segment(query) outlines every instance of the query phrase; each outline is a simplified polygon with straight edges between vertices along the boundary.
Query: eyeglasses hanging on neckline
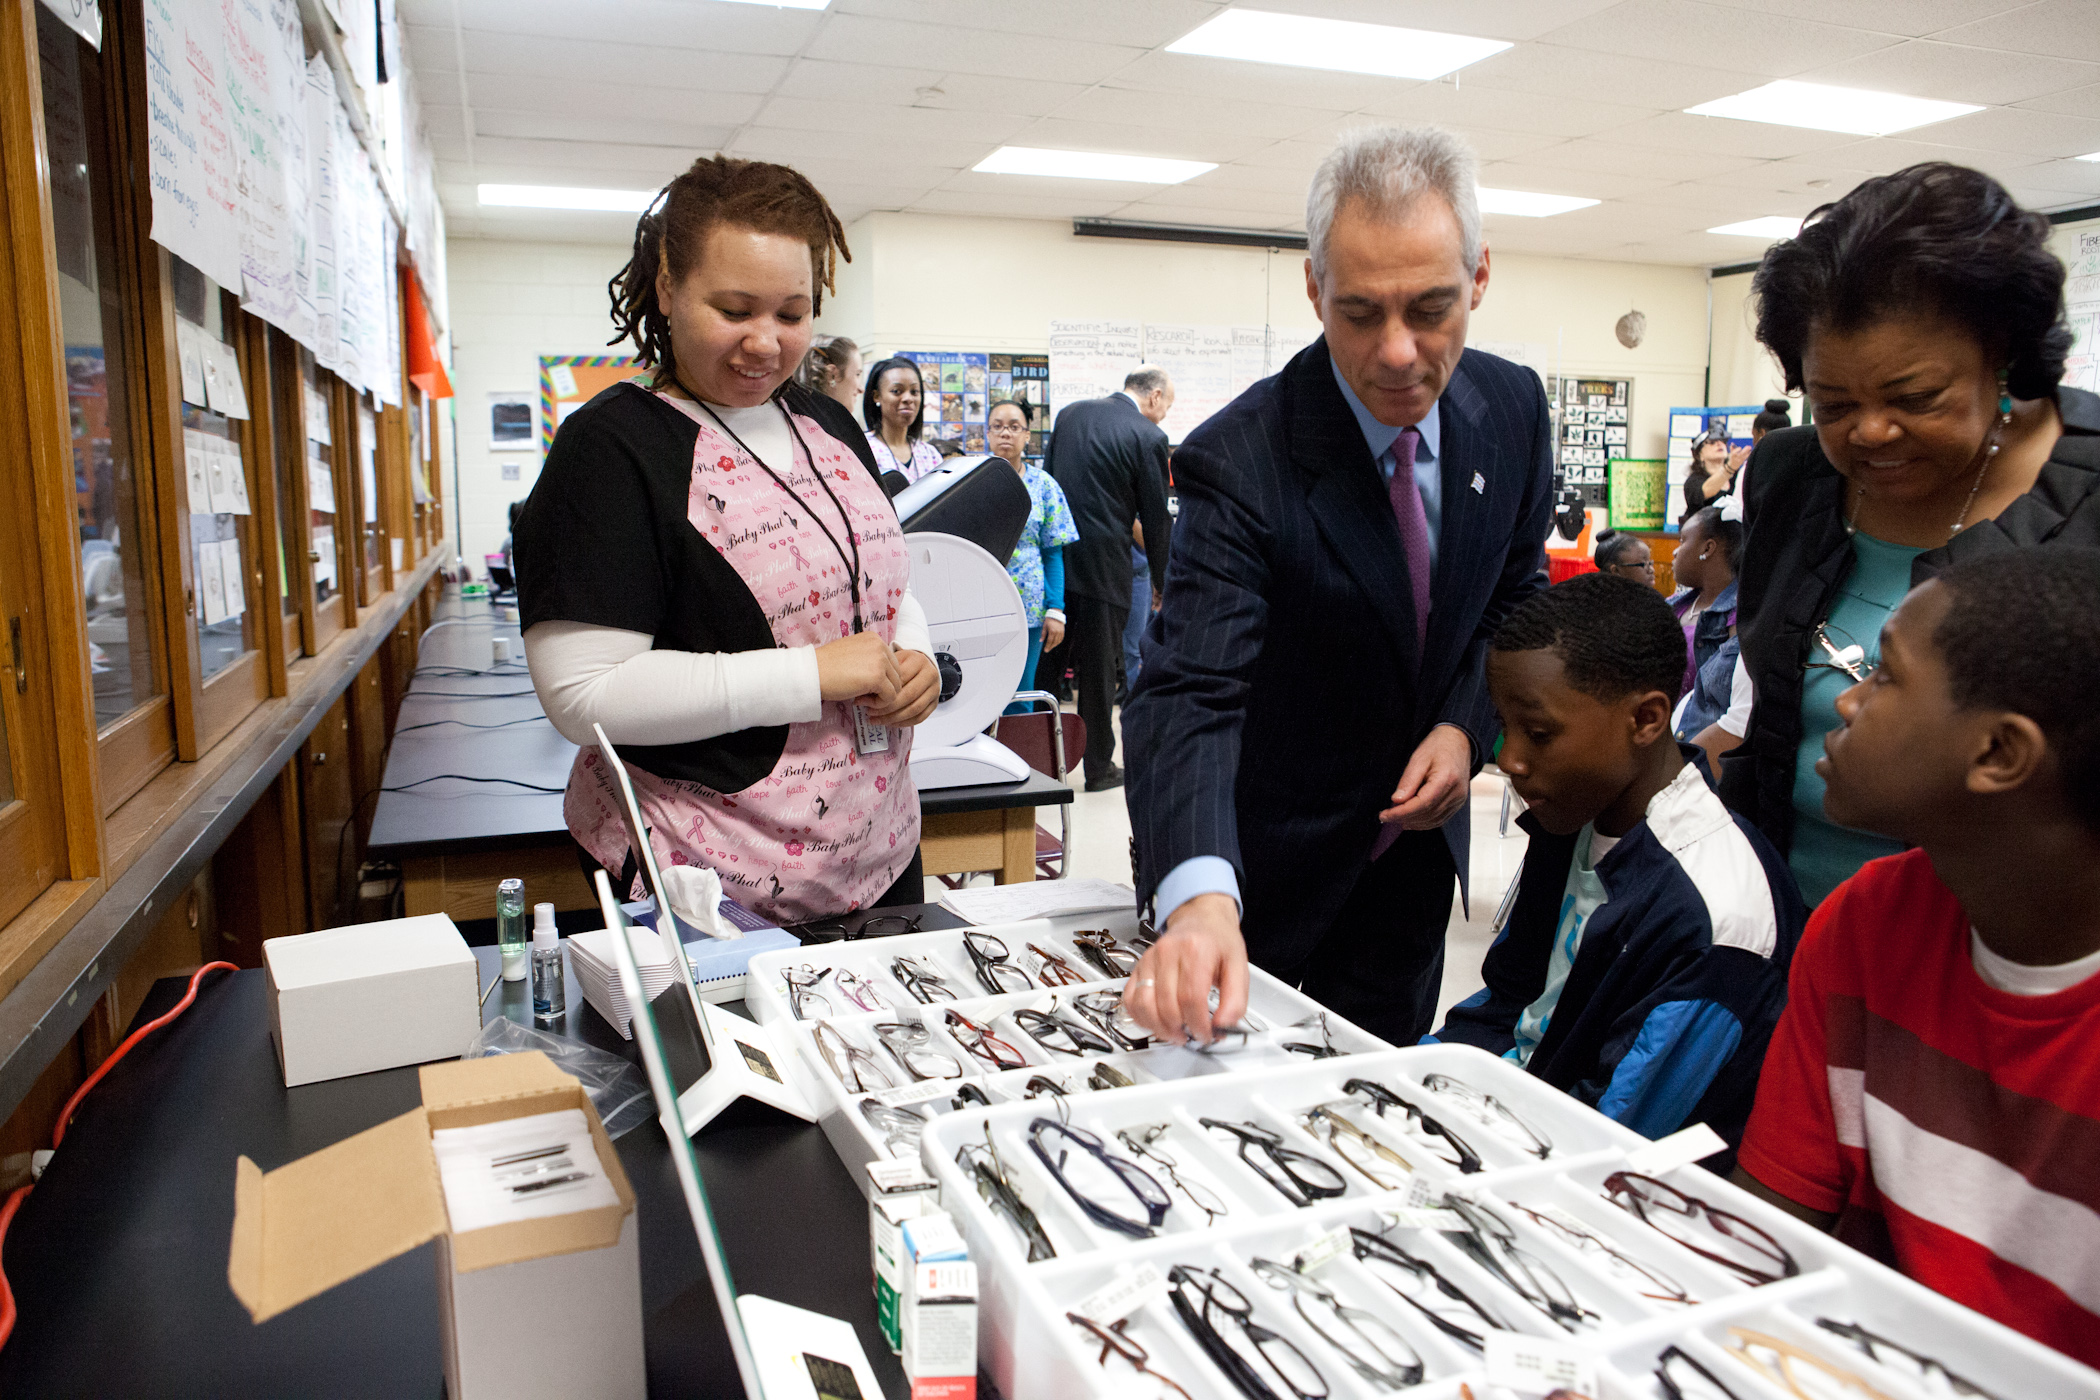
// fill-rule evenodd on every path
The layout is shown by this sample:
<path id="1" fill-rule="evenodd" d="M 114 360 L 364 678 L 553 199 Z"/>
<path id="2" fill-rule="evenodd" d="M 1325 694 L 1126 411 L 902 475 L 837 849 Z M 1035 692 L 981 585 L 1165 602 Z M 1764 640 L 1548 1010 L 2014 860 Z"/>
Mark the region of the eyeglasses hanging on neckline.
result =
<path id="1" fill-rule="evenodd" d="M 1403 1188 L 1414 1171 L 1413 1165 L 1391 1147 L 1375 1139 L 1331 1105 L 1318 1105 L 1299 1118 L 1300 1125 L 1373 1186 L 1381 1190 L 1395 1190 Z M 1398 1177 L 1379 1164 L 1380 1160 L 1405 1174 Z"/>
<path id="2" fill-rule="evenodd" d="M 1019 1050 L 984 1026 L 953 1010 L 946 1010 L 943 1014 L 950 1035 L 970 1053 L 999 1071 L 1025 1068 L 1029 1062 Z"/>
<path id="3" fill-rule="evenodd" d="M 812 1032 L 812 1037 L 830 1069 L 850 1093 L 859 1094 L 898 1087 L 898 1083 L 873 1053 L 849 1039 L 827 1020 L 818 1020 Z"/>
<path id="4" fill-rule="evenodd" d="M 1257 1256 L 1251 1259 L 1248 1267 L 1271 1288 L 1291 1293 L 1294 1308 L 1309 1328 L 1364 1380 L 1387 1389 L 1399 1389 L 1421 1383 L 1427 1368 L 1421 1356 L 1405 1338 L 1375 1314 L 1345 1304 L 1330 1286 L 1296 1268 Z"/>
<path id="5" fill-rule="evenodd" d="M 818 989 L 825 977 L 831 974 L 832 969 L 817 970 L 809 963 L 800 967 L 783 969 L 792 1015 L 799 1020 L 810 1019 L 813 1011 L 818 1017 L 827 1017 L 835 1013 L 831 1003 Z"/>
<path id="6" fill-rule="evenodd" d="M 921 967 L 918 961 L 908 956 L 898 956 L 890 966 L 891 974 L 906 991 L 922 1004 L 930 1004 L 937 1000 L 954 1001 L 959 998 L 940 975 Z"/>
<path id="7" fill-rule="evenodd" d="M 961 1063 L 934 1044 L 928 1027 L 916 1022 L 876 1023 L 872 1028 L 878 1040 L 914 1081 L 963 1078 L 965 1071 Z"/>
<path id="8" fill-rule="evenodd" d="M 1684 1248 L 1728 1270 L 1751 1285 L 1766 1285 L 1800 1274 L 1798 1262 L 1775 1237 L 1751 1221 L 1681 1191 L 1667 1183 L 1645 1175 L 1621 1171 L 1604 1179 L 1605 1197 Z M 1708 1227 L 1704 1234 L 1694 1235 L 1694 1222 L 1703 1219 Z M 1721 1244 L 1731 1246 L 1733 1253 L 1723 1252 Z"/>
<path id="9" fill-rule="evenodd" d="M 1464 1253 L 1563 1329 L 1572 1332 L 1578 1324 L 1601 1320 L 1599 1314 L 1581 1304 L 1564 1280 L 1531 1251 L 1519 1245 L 1516 1230 L 1488 1205 L 1447 1194 L 1441 1203 L 1444 1209 L 1457 1215 L 1466 1225 L 1462 1231 L 1444 1231 Z"/>
<path id="10" fill-rule="evenodd" d="M 1431 1261 L 1419 1257 L 1385 1237 L 1353 1227 L 1349 1229 L 1353 1256 L 1386 1287 L 1418 1311 L 1441 1332 L 1477 1353 L 1485 1351 L 1485 1331 L 1508 1329 L 1505 1324 L 1441 1272 Z M 1462 1307 L 1470 1321 L 1477 1321 L 1481 1330 L 1452 1320 L 1430 1304 L 1444 1305 L 1442 1299 Z M 1398 1269 L 1399 1279 L 1389 1272 Z"/>
<path id="11" fill-rule="evenodd" d="M 1440 1159 L 1466 1175 L 1483 1170 L 1482 1160 L 1464 1140 L 1441 1122 L 1384 1085 L 1362 1078 L 1352 1078 L 1343 1084 L 1343 1093 L 1361 1098 L 1380 1118 L 1385 1117 L 1387 1108 L 1398 1108 L 1403 1115 L 1402 1130 L 1410 1130 L 1410 1125 L 1420 1125 L 1412 1135 L 1436 1152 Z"/>
<path id="12" fill-rule="evenodd" d="M 1445 1074 L 1433 1073 L 1422 1076 L 1421 1083 L 1430 1091 L 1450 1099 L 1466 1109 L 1481 1125 L 1541 1160 L 1547 1160 L 1553 1151 L 1550 1140 L 1496 1097 Z"/>
<path id="13" fill-rule="evenodd" d="M 1206 1215 L 1206 1226 L 1229 1213 L 1225 1200 L 1202 1181 L 1191 1182 L 1182 1177 L 1177 1160 L 1157 1145 L 1160 1138 L 1170 1130 L 1169 1123 L 1119 1131 L 1115 1135 L 1134 1158 L 1141 1158 L 1156 1164 L 1172 1185 Z"/>
<path id="14" fill-rule="evenodd" d="M 1328 1162 L 1286 1146 L 1281 1135 L 1253 1123 L 1235 1123 L 1204 1117 L 1198 1121 L 1206 1129 L 1226 1134 L 1238 1141 L 1238 1155 L 1245 1164 L 1294 1206 L 1308 1209 L 1314 1200 L 1341 1196 L 1347 1192 L 1347 1181 Z"/>
<path id="15" fill-rule="evenodd" d="M 1010 954 L 1004 942 L 996 936 L 966 929 L 963 936 L 966 950 L 974 968 L 977 979 L 989 995 L 997 995 L 1034 990 L 1035 984 L 1024 970 L 1010 961 Z"/>
<path id="16" fill-rule="evenodd" d="M 1864 647 L 1841 628 L 1835 627 L 1827 621 L 1817 623 L 1811 634 L 1811 645 L 1823 655 L 1819 660 L 1813 652 L 1804 663 L 1804 671 L 1823 669 L 1839 672 L 1855 683 L 1862 682 L 1878 668 L 1878 662 L 1869 658 Z"/>
<path id="17" fill-rule="evenodd" d="M 1059 953 L 1044 948 L 1033 942 L 1027 942 L 1024 949 L 1037 960 L 1037 978 L 1043 986 L 1072 985 L 1082 984 L 1091 980 Z"/>
<path id="18" fill-rule="evenodd" d="M 1108 978 L 1119 979 L 1129 977 L 1139 961 L 1139 954 L 1121 945 L 1107 929 L 1079 931 L 1072 935 L 1072 940 L 1083 958 Z"/>
<path id="19" fill-rule="evenodd" d="M 1098 1135 L 1056 1120 L 1036 1118 L 1027 1127 L 1030 1148 L 1053 1178 L 1092 1223 L 1136 1240 L 1154 1235 L 1172 1206 L 1172 1197 L 1148 1172 L 1130 1160 L 1114 1155 Z M 1128 1209 L 1133 1200 L 1138 1209 Z"/>
<path id="20" fill-rule="evenodd" d="M 1513 1201 L 1511 1206 L 1568 1247 L 1579 1252 L 1602 1256 L 1611 1269 L 1632 1284 L 1644 1298 L 1689 1307 L 1698 1302 L 1680 1283 L 1657 1269 L 1626 1253 L 1617 1246 L 1576 1221 L 1540 1211 Z"/>
<path id="21" fill-rule="evenodd" d="M 1818 1327 L 1852 1344 L 1875 1362 L 1897 1373 L 1930 1385 L 1938 1385 L 1967 1400 L 2001 1400 L 1994 1393 L 1952 1371 L 1941 1361 L 1855 1323 L 1841 1323 L 1825 1316 L 1815 1320 Z"/>
<path id="22" fill-rule="evenodd" d="M 1278 1381 L 1294 1400 L 1325 1400 L 1329 1392 L 1324 1377 L 1293 1341 L 1253 1320 L 1253 1305 L 1217 1268 L 1204 1269 L 1178 1264 L 1169 1269 L 1169 1299 L 1178 1316 L 1210 1360 L 1248 1400 L 1283 1400 L 1270 1381 Z"/>
<path id="23" fill-rule="evenodd" d="M 956 1163 L 973 1177 L 980 1195 L 996 1214 L 1003 1214 L 1027 1245 L 1027 1262 L 1033 1263 L 1056 1257 L 1056 1251 L 1034 1211 L 1029 1207 L 1012 1181 L 990 1137 L 988 1122 L 983 1143 L 966 1143 L 957 1150 Z"/>

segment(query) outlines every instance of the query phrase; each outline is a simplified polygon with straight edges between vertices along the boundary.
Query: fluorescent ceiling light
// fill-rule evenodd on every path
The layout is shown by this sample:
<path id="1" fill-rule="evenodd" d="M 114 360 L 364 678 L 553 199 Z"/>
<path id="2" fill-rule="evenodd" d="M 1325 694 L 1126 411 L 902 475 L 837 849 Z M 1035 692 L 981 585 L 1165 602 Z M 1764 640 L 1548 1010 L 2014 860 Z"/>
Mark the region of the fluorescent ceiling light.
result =
<path id="1" fill-rule="evenodd" d="M 1534 217 L 1546 217 L 1596 205 L 1599 199 L 1480 187 L 1477 192 L 1479 208 L 1482 213 Z"/>
<path id="2" fill-rule="evenodd" d="M 759 4 L 778 8 L 804 10 L 822 10 L 828 7 L 830 0 L 729 0 L 733 3 Z"/>
<path id="3" fill-rule="evenodd" d="M 659 191 L 518 185 L 481 184 L 478 188 L 479 203 L 484 206 L 507 206 L 552 209 L 638 213 L 646 210 L 655 199 Z"/>
<path id="4" fill-rule="evenodd" d="M 1177 184 L 1217 168 L 1216 163 L 1091 152 L 1003 146 L 972 168 L 975 172 L 1013 174 L 1156 184 Z"/>
<path id="5" fill-rule="evenodd" d="M 1167 52 L 1422 80 L 1434 79 L 1512 47 L 1508 42 L 1440 32 L 1233 8 L 1219 15 L 1167 46 Z"/>
<path id="6" fill-rule="evenodd" d="M 1981 106 L 1782 79 L 1742 93 L 1684 109 L 1687 113 L 1870 136 L 1887 135 L 1982 110 Z"/>
<path id="7" fill-rule="evenodd" d="M 1705 231 L 1714 234 L 1757 238 L 1768 242 L 1795 237 L 1802 226 L 1802 219 L 1779 216 L 1765 216 L 1710 228 Z"/>
<path id="8" fill-rule="evenodd" d="M 2100 163 L 2100 151 L 2086 154 L 2075 157 L 2075 159 L 2082 161 Z"/>

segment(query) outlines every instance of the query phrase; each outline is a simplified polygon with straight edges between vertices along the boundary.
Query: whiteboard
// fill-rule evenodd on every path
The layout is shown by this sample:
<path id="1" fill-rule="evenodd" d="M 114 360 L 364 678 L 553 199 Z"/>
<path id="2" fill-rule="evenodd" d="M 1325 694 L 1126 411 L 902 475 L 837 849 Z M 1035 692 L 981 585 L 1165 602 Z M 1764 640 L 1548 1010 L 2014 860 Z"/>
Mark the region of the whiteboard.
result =
<path id="1" fill-rule="evenodd" d="M 1121 390 L 1125 376 L 1141 364 L 1142 327 L 1137 321 L 1053 319 L 1049 326 L 1050 398 L 1053 411 L 1080 400 L 1106 397 Z"/>

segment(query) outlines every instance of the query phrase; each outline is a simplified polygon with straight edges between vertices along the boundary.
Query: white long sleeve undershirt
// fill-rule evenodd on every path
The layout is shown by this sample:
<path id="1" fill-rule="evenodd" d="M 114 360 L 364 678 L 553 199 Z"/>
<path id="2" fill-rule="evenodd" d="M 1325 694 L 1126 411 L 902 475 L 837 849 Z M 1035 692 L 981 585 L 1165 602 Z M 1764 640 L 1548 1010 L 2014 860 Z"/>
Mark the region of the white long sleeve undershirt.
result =
<path id="1" fill-rule="evenodd" d="M 602 725 L 616 744 L 663 745 L 703 740 L 749 728 L 812 721 L 820 716 L 823 704 L 814 645 L 716 654 L 654 649 L 650 634 L 583 623 L 552 621 L 537 624 L 523 634 L 527 660 L 541 704 L 557 731 L 579 746 L 593 741 L 592 725 Z M 898 610 L 895 646 L 931 655 L 932 644 L 922 608 L 908 592 Z"/>

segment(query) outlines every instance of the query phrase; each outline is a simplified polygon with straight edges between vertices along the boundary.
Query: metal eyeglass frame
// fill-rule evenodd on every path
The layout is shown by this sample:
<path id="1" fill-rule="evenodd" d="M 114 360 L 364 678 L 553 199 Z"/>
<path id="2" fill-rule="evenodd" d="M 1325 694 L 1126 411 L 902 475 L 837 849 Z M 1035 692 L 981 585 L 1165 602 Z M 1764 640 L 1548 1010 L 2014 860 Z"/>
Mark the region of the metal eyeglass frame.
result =
<path id="1" fill-rule="evenodd" d="M 812 1038 L 828 1066 L 850 1093 L 863 1094 L 879 1089 L 892 1089 L 900 1086 L 873 1053 L 850 1040 L 827 1020 L 819 1019 L 812 1030 Z M 866 1076 L 869 1070 L 880 1077 L 880 1084 L 871 1084 Z"/>
<path id="2" fill-rule="evenodd" d="M 806 1013 L 806 1008 L 811 1002 L 820 1007 L 819 1017 L 831 1017 L 835 1012 L 827 997 L 818 989 L 825 977 L 834 971 L 830 968 L 818 970 L 806 962 L 798 968 L 786 968 L 782 971 L 792 1015 L 798 1020 L 812 1019 Z"/>
<path id="3" fill-rule="evenodd" d="M 1478 1333 L 1451 1321 L 1372 1271 L 1388 1289 L 1419 1312 L 1442 1333 L 1477 1353 L 1485 1353 L 1485 1330 L 1509 1330 L 1500 1320 L 1446 1276 L 1431 1262 L 1414 1255 L 1401 1246 L 1379 1235 L 1351 1226 L 1349 1230 L 1353 1255 L 1358 1261 L 1367 1263 L 1373 1259 L 1406 1270 L 1422 1282 L 1433 1284 L 1439 1293 L 1465 1306 L 1483 1325 L 1483 1332 Z"/>
<path id="4" fill-rule="evenodd" d="M 1205 1185 L 1199 1190 L 1180 1175 L 1178 1161 L 1157 1147 L 1158 1139 L 1171 1129 L 1168 1123 L 1136 1129 L 1143 1134 L 1142 1140 L 1132 1137 L 1133 1129 L 1120 1129 L 1115 1136 L 1136 1157 L 1141 1157 L 1157 1163 L 1168 1180 L 1198 1209 L 1206 1214 L 1206 1227 L 1230 1212 L 1222 1197 Z"/>
<path id="5" fill-rule="evenodd" d="M 1673 1343 L 1665 1348 L 1658 1356 L 1654 1375 L 1662 1387 L 1667 1400 L 1693 1400 L 1689 1394 L 1671 1374 L 1671 1368 L 1674 1363 L 1681 1363 L 1696 1372 L 1700 1378 L 1727 1400 L 1745 1400 L 1738 1391 L 1728 1386 L 1697 1358 Z"/>
<path id="6" fill-rule="evenodd" d="M 1688 1307 L 1700 1301 L 1673 1278 L 1623 1251 L 1608 1240 L 1585 1227 L 1533 1209 L 1511 1200 L 1512 1208 L 1527 1216 L 1539 1227 L 1552 1233 L 1571 1248 L 1581 1252 L 1601 1253 L 1662 1291 L 1658 1292 L 1643 1290 L 1641 1297 Z"/>
<path id="7" fill-rule="evenodd" d="M 1186 1400 L 1193 1400 L 1188 1391 L 1168 1376 L 1151 1368 L 1149 1351 L 1125 1333 L 1130 1319 L 1122 1319 L 1107 1327 L 1078 1313 L 1068 1311 L 1065 1318 L 1103 1344 L 1098 1363 L 1105 1368 L 1108 1356 L 1113 1353 L 1129 1363 L 1138 1374 L 1150 1377 Z"/>
<path id="8" fill-rule="evenodd" d="M 891 915 L 875 915 L 863 919 L 857 928 L 848 930 L 841 920 L 803 925 L 806 934 L 824 941 L 856 941 L 869 938 L 880 938 L 918 932 L 926 914 L 922 913 L 913 916 Z M 824 935 L 836 935 L 827 940 Z"/>
<path id="9" fill-rule="evenodd" d="M 972 1103 L 985 1107 L 992 1107 L 992 1102 L 986 1094 L 981 1086 L 966 1080 L 959 1085 L 956 1093 L 951 1100 L 951 1107 L 957 1111 L 965 1111 L 965 1106 Z"/>
<path id="10" fill-rule="evenodd" d="M 841 967 L 834 970 L 832 974 L 834 984 L 847 999 L 862 1011 L 873 1013 L 895 1009 L 882 994 L 877 986 L 850 969 Z"/>
<path id="11" fill-rule="evenodd" d="M 1051 1176 L 1094 1224 L 1136 1240 L 1152 1237 L 1171 1209 L 1173 1199 L 1160 1183 L 1137 1164 L 1110 1152 L 1100 1136 L 1057 1120 L 1036 1117 L 1027 1127 L 1029 1146 Z M 1091 1155 L 1122 1184 L 1145 1214 L 1143 1219 L 1121 1212 L 1082 1193 L 1072 1183 L 1063 1170 L 1072 1148 L 1061 1145 L 1054 1160 L 1044 1141 L 1045 1134 L 1056 1134 Z"/>
<path id="12" fill-rule="evenodd" d="M 1250 1400 L 1281 1400 L 1244 1354 L 1230 1342 L 1209 1315 L 1213 1308 L 1236 1324 L 1269 1370 L 1281 1380 L 1297 1400 L 1325 1400 L 1329 1393 L 1321 1372 L 1292 1340 L 1252 1320 L 1252 1303 L 1215 1268 L 1201 1270 L 1177 1263 L 1169 1271 L 1169 1299 L 1183 1323 L 1216 1367 Z M 1318 1391 L 1301 1390 L 1270 1355 L 1269 1347 L 1279 1345 L 1289 1351 L 1322 1386 Z M 1200 1309 L 1187 1298 L 1191 1290 L 1203 1299 Z M 1238 1307 L 1218 1296 L 1221 1289 L 1237 1300 Z"/>
<path id="13" fill-rule="evenodd" d="M 1025 1055 L 987 1027 L 979 1025 L 957 1011 L 948 1008 L 943 1014 L 950 1035 L 969 1053 L 1000 1071 L 1026 1068 L 1029 1063 Z"/>
<path id="14" fill-rule="evenodd" d="M 1344 1303 L 1330 1286 L 1294 1267 L 1256 1256 L 1249 1261 L 1249 1268 L 1271 1288 L 1291 1292 L 1294 1308 L 1312 1331 L 1336 1352 L 1362 1379 L 1391 1389 L 1398 1389 L 1422 1383 L 1427 1365 L 1406 1338 L 1377 1315 Z M 1309 1297 L 1354 1337 L 1363 1350 L 1330 1332 L 1305 1304 Z M 1407 1359 L 1398 1359 L 1389 1354 L 1389 1349 L 1364 1330 L 1370 1323 L 1406 1349 Z"/>
<path id="15" fill-rule="evenodd" d="M 1531 1144 L 1523 1149 L 1541 1160 L 1548 1160 L 1552 1151 L 1551 1141 L 1496 1097 L 1443 1073 L 1431 1073 L 1421 1077 L 1421 1084 L 1433 1093 L 1444 1095 L 1473 1110 L 1473 1115 L 1492 1131 L 1496 1122 L 1504 1123 L 1517 1129 Z"/>
<path id="16" fill-rule="evenodd" d="M 924 1114 L 909 1106 L 884 1105 L 869 1096 L 861 1100 L 858 1106 L 863 1118 L 883 1136 L 886 1149 L 895 1157 L 901 1147 L 907 1147 L 915 1154 L 918 1149 L 921 1134 L 927 1122 Z"/>
<path id="17" fill-rule="evenodd" d="M 1031 941 L 1024 944 L 1025 950 L 1038 960 L 1037 978 L 1043 986 L 1079 985 L 1095 979 L 1088 978 L 1059 953 L 1046 949 Z"/>
<path id="18" fill-rule="evenodd" d="M 1332 1042 L 1331 1031 L 1327 1023 L 1327 1014 L 1323 1011 L 1293 1025 L 1290 1029 L 1301 1029 L 1318 1028 L 1322 1043 L 1316 1045 L 1308 1042 L 1296 1041 L 1281 1042 L 1280 1048 L 1286 1051 L 1303 1054 L 1315 1059 L 1327 1059 L 1339 1057 L 1347 1053 L 1336 1048 Z"/>
<path id="19" fill-rule="evenodd" d="M 965 929 L 963 936 L 966 951 L 972 963 L 978 981 L 989 995 L 1001 995 L 1034 990 L 1036 985 L 1024 969 L 1012 962 L 1006 944 L 995 935 L 985 934 L 973 929 Z M 1003 985 L 999 979 L 1002 973 L 1020 979 L 1020 986 Z M 996 953 L 986 952 L 979 943 L 988 944 L 997 949 Z"/>
<path id="20" fill-rule="evenodd" d="M 1826 659 L 1818 661 L 1812 657 L 1803 662 L 1804 672 L 1822 669 L 1837 671 L 1856 684 L 1861 683 L 1878 668 L 1878 662 L 1867 659 L 1864 647 L 1838 628 L 1837 635 L 1845 637 L 1846 644 L 1841 647 L 1833 640 L 1831 625 L 1825 620 L 1817 624 L 1811 634 L 1811 643 L 1821 648 Z"/>
<path id="21" fill-rule="evenodd" d="M 1446 1194 L 1441 1207 L 1459 1216 L 1467 1228 L 1461 1231 L 1445 1231 L 1464 1253 L 1554 1322 L 1572 1333 L 1578 1323 L 1599 1320 L 1601 1315 L 1581 1304 L 1568 1284 L 1542 1260 L 1519 1244 L 1516 1229 L 1487 1205 Z"/>
<path id="22" fill-rule="evenodd" d="M 1236 1123 L 1202 1116 L 1198 1122 L 1206 1129 L 1224 1133 L 1238 1140 L 1238 1155 L 1248 1168 L 1298 1208 L 1309 1208 L 1314 1200 L 1334 1198 L 1347 1194 L 1347 1181 L 1332 1165 L 1310 1154 L 1288 1147 L 1281 1135 L 1253 1123 Z M 1332 1178 L 1332 1184 L 1302 1176 L 1294 1163 L 1305 1163 Z M 1275 1170 L 1283 1175 L 1281 1180 L 1263 1167 L 1252 1154 L 1257 1147 Z"/>
<path id="23" fill-rule="evenodd" d="M 1132 1051 L 1146 1048 L 1150 1043 L 1149 1036 L 1129 1036 L 1114 1023 L 1121 1010 L 1122 990 L 1099 990 L 1076 994 L 1071 1000 L 1074 1008 L 1107 1035 L 1123 1050 Z"/>
<path id="24" fill-rule="evenodd" d="M 1117 979 L 1127 978 L 1134 970 L 1139 960 L 1138 954 L 1120 944 L 1107 929 L 1078 931 L 1072 935 L 1072 940 L 1083 958 L 1099 970 L 1106 978 Z"/>
<path id="25" fill-rule="evenodd" d="M 2001 1400 L 1994 1393 L 1952 1371 L 1941 1361 L 1856 1323 L 1842 1323 L 1827 1317 L 1817 1317 L 1815 1325 L 1850 1343 L 1878 1364 L 1890 1366 L 1878 1349 L 1885 1348 L 1905 1358 L 1917 1371 L 1921 1379 L 1936 1373 L 1949 1389 L 1972 1400 Z"/>
<path id="26" fill-rule="evenodd" d="M 931 1004 L 936 1001 L 956 1001 L 957 995 L 940 974 L 926 970 L 912 957 L 900 955 L 890 964 L 890 973 L 907 992 L 922 1004 Z"/>
<path id="27" fill-rule="evenodd" d="M 873 1024 L 872 1030 L 884 1048 L 915 1082 L 935 1080 L 959 1079 L 965 1077 L 965 1066 L 933 1043 L 931 1033 L 924 1024 L 916 1022 L 887 1022 Z M 953 1072 L 946 1073 L 925 1073 L 913 1061 L 914 1056 L 943 1063 Z"/>
<path id="28" fill-rule="evenodd" d="M 1753 1222 L 1644 1174 L 1621 1171 L 1605 1178 L 1604 1196 L 1683 1248 L 1726 1269 L 1746 1282 L 1758 1287 L 1800 1274 L 1799 1263 L 1774 1236 Z M 1685 1240 L 1663 1228 L 1649 1213 L 1651 1208 L 1659 1213 L 1691 1220 L 1702 1215 L 1716 1233 L 1742 1244 L 1776 1264 L 1780 1272 L 1772 1273 Z"/>
<path id="29" fill-rule="evenodd" d="M 983 1143 L 966 1143 L 957 1150 L 956 1163 L 973 1176 L 980 1196 L 987 1201 L 994 1213 L 1004 1214 L 1028 1246 L 1027 1262 L 1033 1263 L 1057 1257 L 1056 1251 L 1039 1219 L 1011 1181 L 990 1137 L 988 1123 Z"/>
<path id="30" fill-rule="evenodd" d="M 1466 1141 L 1435 1118 L 1384 1085 L 1361 1078 L 1352 1078 L 1343 1084 L 1343 1093 L 1353 1096 L 1361 1096 L 1379 1117 L 1384 1117 L 1388 1107 L 1399 1107 L 1406 1119 L 1420 1124 L 1422 1135 L 1442 1139 L 1457 1155 L 1455 1160 L 1445 1156 L 1441 1149 L 1436 1149 L 1447 1164 L 1455 1166 L 1463 1175 L 1483 1171 L 1483 1161 Z"/>
<path id="31" fill-rule="evenodd" d="M 1411 1178 L 1415 1170 L 1409 1162 L 1390 1146 L 1373 1138 L 1354 1122 L 1337 1112 L 1332 1105 L 1318 1105 L 1299 1117 L 1298 1122 L 1307 1133 L 1328 1147 L 1339 1158 L 1374 1187 L 1381 1190 L 1396 1190 L 1407 1184 L 1405 1180 L 1391 1181 L 1380 1179 L 1388 1173 L 1359 1159 L 1343 1143 L 1344 1139 L 1354 1142 L 1358 1148 L 1399 1168 Z"/>
<path id="32" fill-rule="evenodd" d="M 1047 1012 L 1024 1007 L 1009 1013 L 1016 1025 L 1046 1050 L 1077 1058 L 1092 1054 L 1115 1054 L 1119 1047 L 1084 1020 L 1061 1014 L 1054 997 Z"/>

